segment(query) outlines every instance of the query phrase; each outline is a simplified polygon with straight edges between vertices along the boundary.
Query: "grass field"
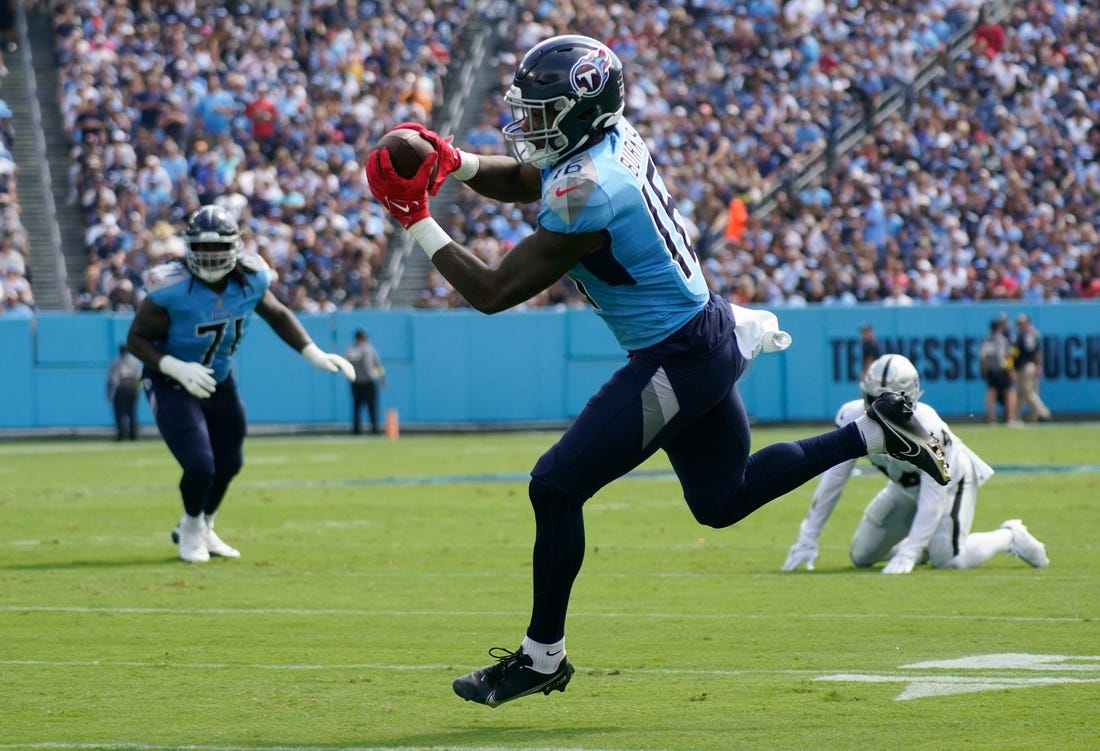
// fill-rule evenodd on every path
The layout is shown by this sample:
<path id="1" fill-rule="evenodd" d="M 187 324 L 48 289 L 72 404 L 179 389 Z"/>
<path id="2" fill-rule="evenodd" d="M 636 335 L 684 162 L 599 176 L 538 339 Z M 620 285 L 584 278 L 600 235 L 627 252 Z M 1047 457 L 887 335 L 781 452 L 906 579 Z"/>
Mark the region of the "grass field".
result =
<path id="1" fill-rule="evenodd" d="M 556 434 L 408 435 L 397 439 L 253 437 L 246 444 L 246 464 L 219 516 L 218 530 L 244 557 L 201 565 L 180 563 L 167 535 L 179 515 L 176 466 L 159 439 L 123 444 L 93 440 L 0 443 L 0 749 L 390 750 L 395 749 L 718 751 L 724 749 L 1100 749 L 1100 543 L 1100 430 L 1095 423 L 1012 429 L 959 425 L 962 437 L 999 470 L 980 495 L 975 532 L 1020 516 L 1047 545 L 1052 566 L 1038 571 L 1007 555 L 971 571 L 919 570 L 896 578 L 850 567 L 846 548 L 864 505 L 883 482 L 873 473 L 854 478 L 823 536 L 817 572 L 779 572 L 814 486 L 809 484 L 724 531 L 697 526 L 662 455 L 600 493 L 586 507 L 588 553 L 571 605 L 567 647 L 578 672 L 566 692 L 529 698 L 494 709 L 463 702 L 450 691 L 453 677 L 488 663 L 489 646 L 517 647 L 527 623 L 532 522 L 526 495 L 526 472 Z M 812 428 L 756 430 L 757 446 L 814 432 Z"/>

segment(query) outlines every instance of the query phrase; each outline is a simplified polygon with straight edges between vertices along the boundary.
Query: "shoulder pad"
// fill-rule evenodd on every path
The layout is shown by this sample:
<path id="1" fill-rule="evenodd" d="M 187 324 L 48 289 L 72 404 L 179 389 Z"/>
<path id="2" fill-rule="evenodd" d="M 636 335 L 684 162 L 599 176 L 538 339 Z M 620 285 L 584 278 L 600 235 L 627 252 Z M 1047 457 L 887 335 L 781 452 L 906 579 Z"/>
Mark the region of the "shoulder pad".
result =
<path id="1" fill-rule="evenodd" d="M 599 184 L 597 168 L 588 151 L 567 161 L 565 170 L 560 166 L 553 168 L 550 178 L 543 185 L 543 212 L 550 212 L 561 226 L 546 226 L 551 230 L 560 232 L 579 231 L 591 231 L 605 227 L 610 215 L 606 194 Z"/>
<path id="2" fill-rule="evenodd" d="M 270 269 L 266 262 L 262 257 L 255 253 L 245 252 L 238 255 L 238 261 L 245 270 L 249 272 L 257 272 Z"/>
<path id="3" fill-rule="evenodd" d="M 166 263 L 156 265 L 146 270 L 142 275 L 145 289 L 149 293 L 172 286 L 181 282 L 189 281 L 192 277 L 181 261 L 174 260 Z"/>

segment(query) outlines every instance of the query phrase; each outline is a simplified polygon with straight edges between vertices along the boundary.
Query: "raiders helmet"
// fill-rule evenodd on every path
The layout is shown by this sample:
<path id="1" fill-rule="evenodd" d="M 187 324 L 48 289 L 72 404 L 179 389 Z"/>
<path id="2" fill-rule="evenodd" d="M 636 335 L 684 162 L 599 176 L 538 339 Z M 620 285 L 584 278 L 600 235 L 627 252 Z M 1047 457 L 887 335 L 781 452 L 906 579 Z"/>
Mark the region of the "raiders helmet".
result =
<path id="1" fill-rule="evenodd" d="M 237 223 L 227 210 L 217 205 L 206 205 L 199 209 L 190 217 L 184 235 L 187 245 L 185 263 L 192 273 L 204 282 L 213 283 L 225 277 L 235 266 L 237 259 L 240 242 L 240 233 Z"/>
<path id="2" fill-rule="evenodd" d="M 535 46 L 524 56 L 515 73 L 513 82 L 504 98 L 511 109 L 513 120 L 501 130 L 513 156 L 519 162 L 532 165 L 540 169 L 551 166 L 597 140 L 602 133 L 616 124 L 622 116 L 625 101 L 622 63 L 611 49 L 594 39 L 577 35 L 564 35 L 551 38 Z"/>
<path id="3" fill-rule="evenodd" d="M 878 358 L 870 364 L 860 383 L 860 388 L 869 403 L 885 392 L 901 392 L 912 402 L 918 401 L 923 392 L 920 386 L 920 376 L 912 362 L 902 355 L 887 354 Z"/>

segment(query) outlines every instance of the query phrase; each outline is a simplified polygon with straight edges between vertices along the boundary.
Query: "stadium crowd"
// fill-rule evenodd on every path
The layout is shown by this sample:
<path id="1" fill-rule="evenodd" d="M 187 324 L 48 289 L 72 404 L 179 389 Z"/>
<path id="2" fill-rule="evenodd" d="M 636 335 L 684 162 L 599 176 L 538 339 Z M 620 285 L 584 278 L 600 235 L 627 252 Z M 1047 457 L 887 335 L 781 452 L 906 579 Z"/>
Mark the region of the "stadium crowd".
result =
<path id="1" fill-rule="evenodd" d="M 387 251 L 386 222 L 365 187 L 359 160 L 390 125 L 406 118 L 429 122 L 440 97 L 439 84 L 467 12 L 464 2 L 314 0 L 286 12 L 245 3 L 100 0 L 55 2 L 54 23 L 62 116 L 73 143 L 70 202 L 79 205 L 86 227 L 87 270 L 76 304 L 90 310 L 130 310 L 141 301 L 141 272 L 150 265 L 184 252 L 177 234 L 185 218 L 201 204 L 221 203 L 240 219 L 246 247 L 263 255 L 279 276 L 275 294 L 296 310 L 310 312 L 371 305 L 375 279 Z"/>
<path id="2" fill-rule="evenodd" d="M 776 305 L 881 303 L 895 305 L 995 299 L 1047 300 L 1100 297 L 1100 259 L 1096 256 L 1098 113 L 1097 11 L 1073 2 L 1019 3 L 1003 23 L 990 22 L 978 3 L 945 1 L 899 3 L 747 2 L 721 14 L 715 4 L 694 4 L 694 11 L 642 3 L 581 10 L 555 12 L 532 0 L 516 32 L 514 49 L 525 49 L 535 38 L 574 29 L 608 40 L 643 93 L 629 102 L 627 114 L 652 143 L 682 214 L 693 227 L 712 287 L 736 302 Z M 803 191 L 780 190 L 777 209 L 759 216 L 746 210 L 817 151 L 828 148 L 830 133 L 855 115 L 870 129 L 854 153 L 840 156 L 822 179 Z M 457 212 L 447 231 L 473 247 L 489 247 L 488 259 L 506 249 L 509 241 L 495 234 L 502 221 L 467 192 L 470 204 Z M 890 85 L 906 86 L 929 61 L 945 65 L 944 73 L 880 125 L 870 120 L 877 102 Z M 433 273 L 421 299 L 424 306 L 457 304 L 444 282 Z M 969 48 L 952 62 L 945 54 L 952 36 L 972 27 Z M 548 295 L 549 302 L 570 302 L 565 290 Z M 505 77 L 515 58 L 505 56 Z"/>
<path id="3" fill-rule="evenodd" d="M 807 0 L 580 3 L 525 0 L 493 7 L 495 13 L 517 13 L 511 48 L 520 52 L 546 36 L 572 31 L 602 38 L 622 57 L 630 82 L 627 115 L 649 140 L 682 215 L 692 228 L 713 288 L 741 303 L 792 304 L 878 301 L 897 305 L 980 299 L 1046 300 L 1100 295 L 1100 265 L 1096 253 L 1100 85 L 1098 12 L 1074 1 L 1020 2 L 1001 25 L 984 20 L 979 0 L 911 0 L 901 3 Z M 360 161 L 381 133 L 406 118 L 428 123 L 445 94 L 441 82 L 470 9 L 466 2 L 314 0 L 288 12 L 203 0 L 159 5 L 152 0 L 58 0 L 54 12 L 62 114 L 73 144 L 70 198 L 84 213 L 88 266 L 77 306 L 95 310 L 130 310 L 141 300 L 141 271 L 184 250 L 177 233 L 183 218 L 201 203 L 221 202 L 242 219 L 247 247 L 261 253 L 280 276 L 275 293 L 295 310 L 306 312 L 370 305 L 392 226 L 366 191 Z M 492 262 L 533 226 L 536 207 L 493 206 L 462 187 L 445 223 L 447 231 Z M 829 146 L 833 132 L 852 117 L 872 126 L 857 150 L 837 158 L 820 182 L 799 193 L 785 188 L 789 175 Z M 498 127 L 509 117 L 500 104 L 517 59 L 512 51 L 495 58 L 500 83 L 479 126 L 457 137 L 464 149 L 492 153 L 504 150 Z M 870 121 L 876 105 L 890 85 L 911 83 L 923 64 L 944 61 L 945 72 L 881 124 Z M 432 274 L 419 302 L 426 307 L 462 305 L 441 278 Z M 536 304 L 574 304 L 581 299 L 565 282 L 540 296 Z M 968 51 L 946 62 L 948 42 L 977 22 Z M 778 186 L 778 206 L 763 215 L 747 210 Z"/>
<path id="4" fill-rule="evenodd" d="M 15 136 L 15 131 L 11 123 L 13 113 L 6 100 L 0 99 L 0 317 L 29 318 L 34 316 L 35 302 L 25 255 L 29 251 L 25 228 L 22 222 L 17 183 L 17 168 L 11 151 Z M 5 70 L 0 72 L 0 78 L 7 74 Z"/>

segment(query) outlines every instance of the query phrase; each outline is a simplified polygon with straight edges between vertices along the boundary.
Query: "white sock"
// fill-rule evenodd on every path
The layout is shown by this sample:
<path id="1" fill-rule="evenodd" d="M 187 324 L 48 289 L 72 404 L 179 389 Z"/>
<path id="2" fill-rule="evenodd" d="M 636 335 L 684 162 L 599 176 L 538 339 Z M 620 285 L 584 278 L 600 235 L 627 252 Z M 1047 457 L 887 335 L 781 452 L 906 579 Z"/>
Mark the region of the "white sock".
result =
<path id="1" fill-rule="evenodd" d="M 1010 551 L 1013 535 L 1011 530 L 1003 528 L 987 532 L 969 534 L 963 548 L 953 561 L 955 568 L 964 569 L 974 568 L 986 562 L 999 553 L 1006 553 Z"/>
<path id="2" fill-rule="evenodd" d="M 855 420 L 855 423 L 860 432 L 866 446 L 868 454 L 880 454 L 885 452 L 885 436 L 882 428 L 876 421 L 864 414 Z"/>
<path id="3" fill-rule="evenodd" d="M 545 644 L 534 641 L 529 637 L 525 637 L 521 646 L 524 653 L 532 658 L 533 663 L 531 668 L 537 672 L 549 674 L 554 672 L 565 657 L 564 638 L 552 644 Z"/>
<path id="4" fill-rule="evenodd" d="M 203 516 L 205 524 L 208 529 L 213 529 L 214 525 L 214 520 L 215 514 L 204 514 Z"/>
<path id="5" fill-rule="evenodd" d="M 190 516 L 185 514 L 181 521 L 181 529 L 185 530 L 189 533 L 197 533 L 203 530 L 203 521 L 201 516 Z"/>

